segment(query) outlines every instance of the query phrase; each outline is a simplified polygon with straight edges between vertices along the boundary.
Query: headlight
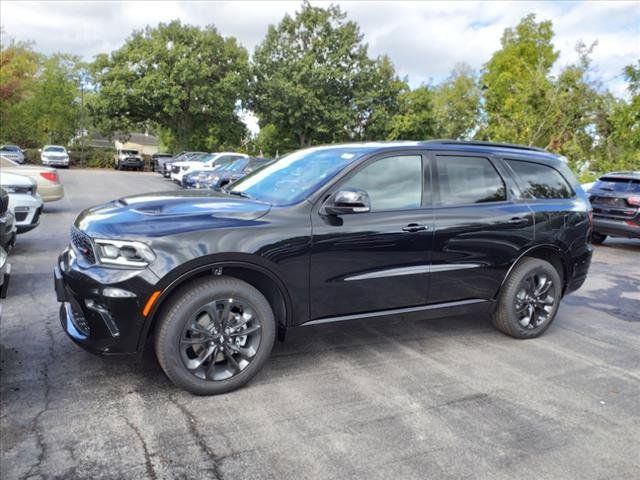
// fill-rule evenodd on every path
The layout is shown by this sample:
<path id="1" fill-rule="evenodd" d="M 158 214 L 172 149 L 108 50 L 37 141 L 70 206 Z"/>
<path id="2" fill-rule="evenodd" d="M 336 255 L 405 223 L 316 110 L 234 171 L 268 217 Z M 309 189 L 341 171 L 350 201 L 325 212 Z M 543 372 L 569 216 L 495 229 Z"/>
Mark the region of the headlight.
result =
<path id="1" fill-rule="evenodd" d="M 98 239 L 94 239 L 94 242 L 97 256 L 100 263 L 124 266 L 137 267 L 147 267 L 156 257 L 151 248 L 141 242 Z"/>
<path id="2" fill-rule="evenodd" d="M 7 254 L 3 247 L 0 246 L 0 268 L 4 267 L 7 258 Z"/>

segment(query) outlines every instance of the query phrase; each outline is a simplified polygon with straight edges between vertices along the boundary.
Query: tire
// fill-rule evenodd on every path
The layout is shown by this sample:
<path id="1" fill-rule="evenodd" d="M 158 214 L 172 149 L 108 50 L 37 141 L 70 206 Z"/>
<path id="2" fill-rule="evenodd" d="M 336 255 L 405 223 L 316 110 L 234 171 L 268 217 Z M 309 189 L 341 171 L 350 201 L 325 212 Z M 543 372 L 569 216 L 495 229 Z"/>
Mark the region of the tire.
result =
<path id="1" fill-rule="evenodd" d="M 603 243 L 606 239 L 608 235 L 601 234 L 596 232 L 592 232 L 591 239 L 591 243 L 594 244 L 599 245 Z"/>
<path id="2" fill-rule="evenodd" d="M 162 311 L 155 338 L 155 350 L 161 367 L 174 384 L 196 395 L 212 395 L 225 393 L 243 386 L 260 371 L 270 355 L 276 336 L 276 323 L 270 304 L 259 291 L 247 283 L 238 279 L 224 276 L 197 280 L 188 284 L 176 292 Z M 245 322 L 241 329 L 226 336 L 230 329 L 219 328 L 218 333 L 210 315 L 203 310 L 208 307 L 217 313 L 227 313 L 229 319 L 234 315 L 234 324 Z M 251 357 L 236 352 L 230 348 L 238 348 L 244 352 L 254 353 Z M 238 332 L 255 330 L 247 336 L 240 337 Z M 193 368 L 187 368 L 187 363 L 191 363 Z M 245 320 L 247 314 L 252 320 Z M 225 343 L 225 338 L 232 343 Z"/>
<path id="3" fill-rule="evenodd" d="M 525 339 L 539 337 L 549 327 L 556 315 L 561 297 L 562 289 L 562 283 L 560 275 L 553 265 L 542 259 L 526 257 L 516 265 L 502 287 L 498 299 L 498 304 L 493 316 L 493 323 L 496 328 L 507 335 L 519 339 Z M 551 282 L 547 291 L 543 293 L 545 285 L 540 281 L 544 278 Z M 529 293 L 531 301 L 525 297 Z M 554 303 L 549 305 L 550 297 Z M 531 319 L 527 325 L 527 318 Z M 540 292 L 539 297 L 535 292 Z"/>
<path id="4" fill-rule="evenodd" d="M 123 168 L 120 162 L 118 162 L 117 165 L 117 170 L 122 171 L 123 169 Z"/>

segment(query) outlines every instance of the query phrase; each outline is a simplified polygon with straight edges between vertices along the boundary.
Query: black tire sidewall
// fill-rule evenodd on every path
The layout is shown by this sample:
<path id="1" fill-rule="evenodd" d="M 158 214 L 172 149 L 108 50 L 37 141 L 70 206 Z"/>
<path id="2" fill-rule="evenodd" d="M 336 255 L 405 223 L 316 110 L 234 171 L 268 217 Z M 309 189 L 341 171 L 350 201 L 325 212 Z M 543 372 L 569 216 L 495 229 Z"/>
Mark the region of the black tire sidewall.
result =
<path id="1" fill-rule="evenodd" d="M 276 325 L 272 310 L 266 298 L 256 289 L 247 283 L 234 278 L 218 277 L 218 278 L 195 282 L 178 292 L 162 317 L 156 336 L 156 352 L 161 365 L 166 374 L 176 385 L 197 395 L 210 395 L 228 392 L 245 385 L 257 373 L 267 361 L 275 341 Z M 261 320 L 261 338 L 259 348 L 250 364 L 241 372 L 226 380 L 209 381 L 198 378 L 188 371 L 181 358 L 179 343 L 185 325 L 201 306 L 217 298 L 227 297 L 241 300 L 252 307 Z"/>
<path id="2" fill-rule="evenodd" d="M 550 326 L 554 320 L 558 310 L 561 298 L 562 290 L 562 281 L 560 275 L 552 264 L 541 259 L 533 258 L 526 258 L 519 264 L 515 268 L 511 273 L 500 295 L 498 310 L 497 315 L 501 316 L 501 323 L 507 329 L 497 325 L 500 330 L 509 335 L 515 338 L 524 339 L 537 337 L 543 334 Z M 547 275 L 552 279 L 554 288 L 555 302 L 549 320 L 537 328 L 529 329 L 521 326 L 516 313 L 514 298 L 521 286 L 522 282 L 526 277 L 535 272 L 543 273 Z"/>
<path id="3" fill-rule="evenodd" d="M 598 244 L 596 245 L 602 244 L 606 239 L 607 237 L 608 236 L 597 232 L 592 232 L 591 239 L 591 243 L 594 244 Z"/>

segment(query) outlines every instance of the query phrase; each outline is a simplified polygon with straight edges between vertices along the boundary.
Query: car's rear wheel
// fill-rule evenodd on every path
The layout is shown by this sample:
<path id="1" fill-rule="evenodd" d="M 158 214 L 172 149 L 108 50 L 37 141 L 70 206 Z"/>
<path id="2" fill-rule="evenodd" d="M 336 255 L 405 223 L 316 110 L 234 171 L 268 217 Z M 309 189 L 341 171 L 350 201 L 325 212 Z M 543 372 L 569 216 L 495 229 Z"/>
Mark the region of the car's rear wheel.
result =
<path id="1" fill-rule="evenodd" d="M 601 244 L 606 240 L 607 236 L 608 235 L 601 234 L 597 232 L 592 232 L 591 241 L 592 244 Z"/>
<path id="2" fill-rule="evenodd" d="M 505 282 L 501 290 L 496 311 L 493 316 L 493 322 L 497 329 L 512 337 L 522 339 L 538 337 L 548 328 L 555 317 L 561 297 L 562 287 L 560 275 L 554 266 L 548 262 L 537 258 L 524 258 L 514 268 Z"/>
<path id="3" fill-rule="evenodd" d="M 268 358 L 275 340 L 276 326 L 273 312 L 268 301 L 257 289 L 243 281 L 228 277 L 218 277 L 199 280 L 184 287 L 173 297 L 161 318 L 155 341 L 156 353 L 161 366 L 169 378 L 177 385 L 195 394 L 208 395 L 224 393 L 243 386 L 260 370 Z"/>

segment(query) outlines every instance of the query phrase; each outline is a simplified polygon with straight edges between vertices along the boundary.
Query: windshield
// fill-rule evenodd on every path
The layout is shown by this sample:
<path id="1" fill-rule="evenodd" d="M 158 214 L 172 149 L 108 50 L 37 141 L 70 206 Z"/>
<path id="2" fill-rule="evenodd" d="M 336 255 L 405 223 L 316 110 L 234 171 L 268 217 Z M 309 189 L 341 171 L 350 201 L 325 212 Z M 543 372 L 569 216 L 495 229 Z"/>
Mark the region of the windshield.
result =
<path id="1" fill-rule="evenodd" d="M 640 193 L 640 180 L 626 178 L 604 177 L 597 181 L 594 189 L 596 189 L 621 193 Z"/>
<path id="2" fill-rule="evenodd" d="M 15 152 L 19 151 L 19 148 L 17 146 L 11 145 L 3 145 L 1 149 L 3 151 L 11 152 Z"/>
<path id="3" fill-rule="evenodd" d="M 138 154 L 138 151 L 136 150 L 123 150 L 121 151 L 123 154 L 136 155 Z"/>
<path id="4" fill-rule="evenodd" d="M 46 152 L 51 152 L 64 153 L 65 151 L 64 147 L 55 146 L 51 146 L 49 147 L 45 147 L 44 150 Z"/>
<path id="5" fill-rule="evenodd" d="M 258 200 L 268 202 L 276 206 L 282 206 L 296 203 L 304 199 L 336 175 L 341 170 L 366 153 L 371 149 L 364 147 L 321 147 L 296 151 L 265 167 L 255 171 L 234 184 L 231 190 L 243 193 Z"/>

